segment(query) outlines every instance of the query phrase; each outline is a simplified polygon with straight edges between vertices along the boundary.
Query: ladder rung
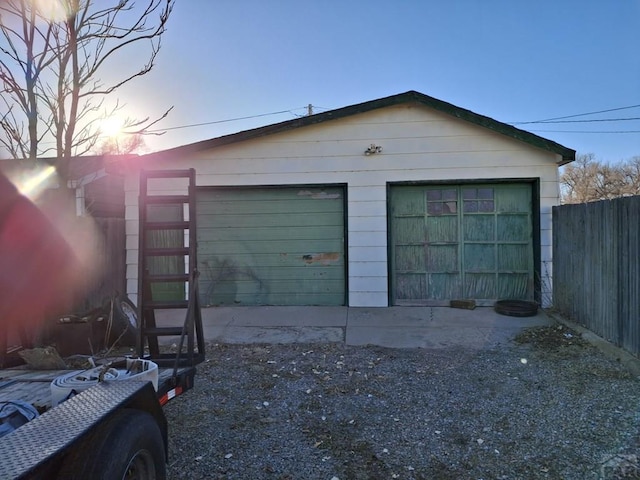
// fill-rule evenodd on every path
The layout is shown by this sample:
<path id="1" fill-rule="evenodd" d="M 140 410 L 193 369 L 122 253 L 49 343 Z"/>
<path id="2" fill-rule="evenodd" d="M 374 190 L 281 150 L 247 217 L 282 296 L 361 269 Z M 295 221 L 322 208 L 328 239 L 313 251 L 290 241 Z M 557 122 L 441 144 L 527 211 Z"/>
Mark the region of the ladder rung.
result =
<path id="1" fill-rule="evenodd" d="M 190 249 L 187 247 L 175 247 L 173 248 L 146 248 L 144 252 L 144 256 L 178 256 L 187 255 L 190 253 Z"/>
<path id="2" fill-rule="evenodd" d="M 197 294 L 198 284 L 196 237 L 196 205 L 195 168 L 176 170 L 153 170 L 140 172 L 139 206 L 139 244 L 138 285 L 141 314 L 141 325 L 139 329 L 138 353 L 143 358 L 146 344 L 149 352 L 149 358 L 163 366 L 193 366 L 204 361 L 204 341 L 200 306 Z M 187 310 L 189 324 L 181 325 L 179 321 L 170 326 L 157 326 L 154 312 L 161 309 Z M 158 336 L 180 336 L 185 334 L 187 338 L 177 354 L 161 354 Z M 185 291 L 172 297 L 179 300 L 162 300 L 161 296 L 154 300 L 153 287 L 166 282 L 176 285 Z M 155 264 L 154 259 L 160 257 L 177 258 L 180 263 L 186 265 L 175 270 L 157 268 L 160 272 L 153 274 L 149 271 Z M 176 206 L 183 212 L 184 216 L 163 219 L 152 215 L 154 211 L 152 205 L 161 205 Z M 186 179 L 187 181 L 170 182 L 175 188 L 170 191 L 153 189 L 149 192 L 150 179 L 174 179 L 176 178 Z M 188 235 L 188 245 L 181 241 L 156 242 L 156 232 L 168 232 L 170 237 Z M 183 295 L 190 299 L 182 299 Z"/>
<path id="3" fill-rule="evenodd" d="M 183 273 L 185 274 L 165 274 L 149 275 L 144 278 L 147 280 L 150 282 L 187 282 L 190 278 L 189 274 Z"/>
<path id="4" fill-rule="evenodd" d="M 150 195 L 145 198 L 145 202 L 148 204 L 180 204 L 189 203 L 189 196 L 185 195 Z"/>
<path id="5" fill-rule="evenodd" d="M 188 301 L 184 300 L 174 300 L 172 301 L 148 301 L 143 304 L 143 310 L 152 309 L 169 309 L 188 308 Z"/>
<path id="6" fill-rule="evenodd" d="M 148 230 L 182 230 L 189 229 L 191 225 L 188 221 L 181 221 L 177 222 L 146 222 L 143 227 Z"/>
<path id="7" fill-rule="evenodd" d="M 157 327 L 153 328 L 143 328 L 142 333 L 143 336 L 177 336 L 181 335 L 183 330 L 182 327 Z"/>

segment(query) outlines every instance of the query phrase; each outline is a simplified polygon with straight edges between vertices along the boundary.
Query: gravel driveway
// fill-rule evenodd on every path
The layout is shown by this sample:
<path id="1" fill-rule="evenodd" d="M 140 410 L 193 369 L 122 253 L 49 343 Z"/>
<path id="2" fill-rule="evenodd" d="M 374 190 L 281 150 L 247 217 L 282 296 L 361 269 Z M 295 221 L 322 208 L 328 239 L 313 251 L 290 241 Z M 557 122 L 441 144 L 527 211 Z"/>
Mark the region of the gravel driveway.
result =
<path id="1" fill-rule="evenodd" d="M 396 349 L 377 347 L 351 347 L 340 344 L 240 345 L 209 345 L 207 362 L 198 367 L 195 388 L 164 407 L 170 426 L 170 479 L 345 479 L 561 479 L 640 478 L 640 381 L 565 327 L 555 326 L 528 330 L 511 343 L 489 350 L 453 349 L 448 350 Z"/>

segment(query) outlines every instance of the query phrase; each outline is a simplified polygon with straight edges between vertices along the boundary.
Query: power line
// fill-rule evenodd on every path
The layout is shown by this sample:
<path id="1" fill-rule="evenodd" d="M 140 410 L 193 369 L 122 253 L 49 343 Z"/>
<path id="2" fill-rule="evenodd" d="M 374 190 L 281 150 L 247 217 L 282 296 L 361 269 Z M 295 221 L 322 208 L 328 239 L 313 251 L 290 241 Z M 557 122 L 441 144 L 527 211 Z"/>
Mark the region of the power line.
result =
<path id="1" fill-rule="evenodd" d="M 302 109 L 306 109 L 309 107 L 298 107 L 293 109 L 267 113 L 221 120 L 191 124 L 182 125 L 151 130 L 145 131 L 148 133 L 155 133 L 173 130 L 203 126 L 218 124 L 236 121 L 243 120 L 258 118 L 262 117 L 282 114 L 287 113 L 297 116 L 292 110 Z"/>
<path id="2" fill-rule="evenodd" d="M 308 105 L 291 109 L 228 119 L 175 126 L 145 131 L 148 133 L 156 133 L 174 130 L 198 127 L 231 122 L 289 113 L 295 117 L 302 117 L 310 115 L 314 113 L 314 109 L 327 110 L 327 108 L 308 104 Z M 565 119 L 636 108 L 640 107 L 640 104 L 629 106 L 565 116 L 534 121 L 520 122 L 507 122 L 513 125 L 537 124 L 546 123 L 550 124 L 557 123 L 587 123 L 600 122 L 631 121 L 640 120 L 640 117 L 633 117 L 602 119 L 572 120 Z M 539 132 L 558 133 L 640 133 L 639 131 L 587 131 L 535 130 Z M 296 114 L 292 110 L 304 110 L 305 114 Z"/>
<path id="3" fill-rule="evenodd" d="M 640 120 L 640 117 L 626 117 L 624 118 L 618 118 L 598 119 L 576 120 L 559 120 L 555 121 L 533 122 L 527 122 L 530 123 L 556 124 L 561 123 L 581 123 L 604 122 L 608 122 L 627 121 Z"/>
<path id="4" fill-rule="evenodd" d="M 546 119 L 534 121 L 518 122 L 508 122 L 513 125 L 518 125 L 540 123 L 552 122 L 554 121 L 591 115 L 595 115 L 597 114 L 623 110 L 636 108 L 640 107 L 640 104 L 628 106 L 609 109 L 598 111 L 577 114 L 565 116 Z"/>

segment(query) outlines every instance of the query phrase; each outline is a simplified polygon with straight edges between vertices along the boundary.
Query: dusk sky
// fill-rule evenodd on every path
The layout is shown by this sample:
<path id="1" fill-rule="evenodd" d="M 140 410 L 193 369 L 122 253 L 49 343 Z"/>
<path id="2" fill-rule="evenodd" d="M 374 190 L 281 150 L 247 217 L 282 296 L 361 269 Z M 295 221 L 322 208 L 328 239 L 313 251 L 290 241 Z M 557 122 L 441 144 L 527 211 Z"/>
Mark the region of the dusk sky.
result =
<path id="1" fill-rule="evenodd" d="M 173 147 L 286 120 L 305 114 L 310 103 L 315 113 L 414 90 L 506 123 L 528 122 L 572 116 L 561 123 L 529 123 L 515 125 L 584 153 L 594 153 L 599 160 L 616 162 L 640 154 L 640 0 L 579 1 L 567 0 L 516 1 L 510 0 L 393 1 L 371 0 L 177 0 L 154 72 L 129 86 L 119 95 L 133 116 L 157 115 L 173 104 L 171 115 L 158 126 L 167 130 L 163 136 L 146 139 L 150 151 Z M 227 122 L 244 116 L 256 118 Z M 581 115 L 615 109 L 605 113 Z"/>

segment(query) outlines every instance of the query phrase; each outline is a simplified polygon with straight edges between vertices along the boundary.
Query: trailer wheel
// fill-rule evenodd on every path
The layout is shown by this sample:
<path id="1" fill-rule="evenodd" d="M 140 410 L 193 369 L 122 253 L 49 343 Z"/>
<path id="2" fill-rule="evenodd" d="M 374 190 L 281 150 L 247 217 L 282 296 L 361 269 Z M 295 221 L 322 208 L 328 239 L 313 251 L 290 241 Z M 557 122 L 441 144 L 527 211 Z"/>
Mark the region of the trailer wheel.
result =
<path id="1" fill-rule="evenodd" d="M 112 418 L 94 432 L 66 458 L 57 478 L 62 479 L 78 480 L 83 479 L 112 480 L 166 480 L 165 448 L 161 431 L 153 417 L 147 412 L 127 409 L 115 413 Z"/>
<path id="2" fill-rule="evenodd" d="M 113 308 L 113 323 L 108 343 L 112 344 L 117 341 L 120 346 L 135 346 L 138 324 L 137 309 L 127 297 L 119 295 L 114 299 Z"/>

